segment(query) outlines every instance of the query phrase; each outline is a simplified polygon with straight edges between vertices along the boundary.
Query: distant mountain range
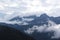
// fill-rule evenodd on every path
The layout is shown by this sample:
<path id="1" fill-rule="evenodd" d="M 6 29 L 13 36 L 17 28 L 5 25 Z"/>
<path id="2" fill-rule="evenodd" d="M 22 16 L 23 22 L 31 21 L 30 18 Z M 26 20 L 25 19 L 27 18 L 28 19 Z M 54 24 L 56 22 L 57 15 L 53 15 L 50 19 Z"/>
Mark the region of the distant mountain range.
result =
<path id="1" fill-rule="evenodd" d="M 60 17 L 51 17 L 46 14 L 43 14 L 38 17 L 35 15 L 28 16 L 24 17 L 20 17 L 18 16 L 11 19 L 8 21 L 18 21 L 19 22 L 20 21 L 28 23 L 30 25 L 39 25 L 48 24 L 48 20 L 50 20 L 56 23 L 56 24 L 60 24 Z M 31 21 L 28 21 L 29 18 Z M 24 20 L 25 19 L 27 20 Z M 32 21 L 32 19 L 33 19 L 33 20 Z"/>
<path id="2" fill-rule="evenodd" d="M 7 26 L 21 31 L 21 32 L 25 32 L 23 31 L 33 27 L 35 25 L 40 26 L 46 24 L 44 25 L 48 25 L 48 22 L 49 20 L 52 21 L 57 24 L 60 24 L 60 17 L 51 17 L 46 14 L 43 14 L 38 17 L 35 15 L 28 16 L 22 17 L 18 16 L 11 19 L 9 21 L 13 23 L 13 21 L 14 21 L 18 22 L 14 24 L 2 23 L 0 21 L 0 25 L 2 25 L 6 26 L 7 24 Z M 60 40 L 60 39 L 51 39 L 52 33 L 54 32 L 41 33 L 35 31 L 34 33 L 30 34 L 29 35 L 33 37 L 37 40 Z M 20 24 L 18 23 L 21 22 Z M 50 33 L 50 37 L 49 35 Z M 24 25 L 24 23 L 25 23 L 25 24 Z"/>

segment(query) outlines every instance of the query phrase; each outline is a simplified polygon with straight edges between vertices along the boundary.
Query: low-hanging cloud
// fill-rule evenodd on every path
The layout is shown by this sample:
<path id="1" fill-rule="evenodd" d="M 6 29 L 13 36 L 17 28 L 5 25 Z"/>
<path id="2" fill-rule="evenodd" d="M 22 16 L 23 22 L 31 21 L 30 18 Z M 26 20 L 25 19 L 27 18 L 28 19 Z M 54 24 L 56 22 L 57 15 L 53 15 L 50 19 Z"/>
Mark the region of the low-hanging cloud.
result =
<path id="1" fill-rule="evenodd" d="M 41 33 L 46 32 L 50 32 L 54 31 L 53 36 L 50 38 L 60 38 L 60 24 L 57 24 L 51 21 L 49 21 L 47 26 L 46 24 L 45 26 L 45 24 L 41 26 L 38 26 L 34 25 L 33 27 L 23 31 L 25 31 L 25 32 L 29 34 L 33 34 L 34 31 L 36 30 L 36 31 Z"/>

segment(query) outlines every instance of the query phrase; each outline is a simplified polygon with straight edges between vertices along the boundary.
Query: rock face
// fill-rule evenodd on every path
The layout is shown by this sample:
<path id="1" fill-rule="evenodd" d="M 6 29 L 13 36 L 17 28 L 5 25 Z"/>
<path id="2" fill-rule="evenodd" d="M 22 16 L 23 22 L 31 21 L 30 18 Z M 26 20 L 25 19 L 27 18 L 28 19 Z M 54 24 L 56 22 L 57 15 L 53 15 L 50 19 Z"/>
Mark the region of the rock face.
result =
<path id="1" fill-rule="evenodd" d="M 20 31 L 13 28 L 7 27 L 9 26 L 0 25 L 0 40 L 36 40 L 34 39 L 28 35 L 24 33 L 20 32 Z"/>

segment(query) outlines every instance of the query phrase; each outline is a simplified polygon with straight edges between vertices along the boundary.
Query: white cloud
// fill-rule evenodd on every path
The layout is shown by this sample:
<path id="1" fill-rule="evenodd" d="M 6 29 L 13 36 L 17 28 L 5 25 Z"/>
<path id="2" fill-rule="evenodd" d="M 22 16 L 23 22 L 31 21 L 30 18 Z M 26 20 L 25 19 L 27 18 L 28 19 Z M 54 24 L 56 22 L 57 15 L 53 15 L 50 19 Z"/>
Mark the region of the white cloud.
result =
<path id="1" fill-rule="evenodd" d="M 33 18 L 23 18 L 23 21 L 29 21 L 27 22 L 34 20 Z"/>
<path id="2" fill-rule="evenodd" d="M 53 37 L 52 35 L 51 38 L 60 38 L 60 24 L 57 24 L 51 21 L 48 21 L 48 25 L 45 25 L 45 24 L 41 26 L 36 26 L 36 25 L 31 28 L 30 28 L 26 30 L 24 30 L 26 33 L 31 34 L 36 30 L 36 31 L 41 33 L 46 32 L 50 32 L 54 31 Z"/>
<path id="3" fill-rule="evenodd" d="M 26 17 L 26 13 L 28 15 L 34 15 L 32 14 L 38 15 L 36 14 L 41 14 L 45 12 L 46 13 L 51 16 L 56 16 L 60 16 L 60 15 L 59 15 L 60 11 L 57 10 L 60 10 L 60 0 L 0 0 L 0 11 L 1 11 L 10 16 L 13 14 L 19 15 L 18 14 L 21 16 L 22 14 L 22 16 L 25 15 Z M 12 12 L 13 11 L 15 12 Z M 16 12 L 17 12 L 17 13 L 16 14 Z M 37 13 L 35 13 L 35 12 L 36 12 Z M 58 15 L 56 15 L 56 14 L 57 14 Z M 6 15 L 6 17 L 7 17 L 7 16 Z"/>

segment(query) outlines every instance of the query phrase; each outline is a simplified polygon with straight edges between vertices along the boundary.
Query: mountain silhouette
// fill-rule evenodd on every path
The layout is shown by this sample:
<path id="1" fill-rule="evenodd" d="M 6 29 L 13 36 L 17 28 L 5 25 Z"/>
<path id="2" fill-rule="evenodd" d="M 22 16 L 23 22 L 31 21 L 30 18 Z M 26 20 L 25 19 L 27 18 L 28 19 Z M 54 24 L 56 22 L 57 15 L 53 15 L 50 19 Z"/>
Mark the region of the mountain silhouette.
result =
<path id="1" fill-rule="evenodd" d="M 22 21 L 22 18 L 18 16 L 16 17 L 15 17 L 9 20 L 10 21 Z"/>
<path id="2" fill-rule="evenodd" d="M 6 25 L 0 25 L 0 40 L 35 40 L 35 39 L 24 33 L 23 33 L 19 30 L 15 29 L 11 27 L 9 27 Z"/>

